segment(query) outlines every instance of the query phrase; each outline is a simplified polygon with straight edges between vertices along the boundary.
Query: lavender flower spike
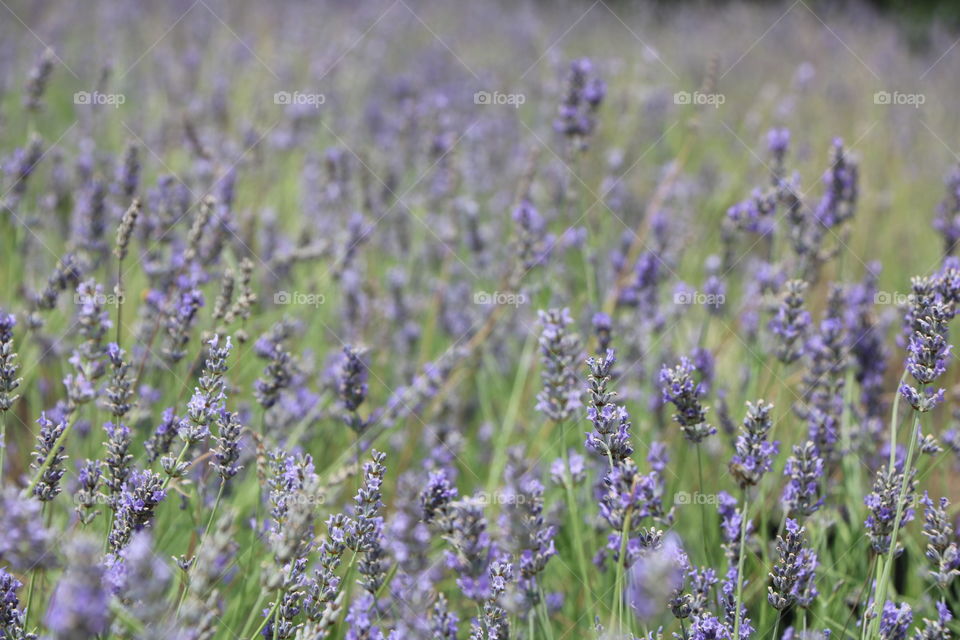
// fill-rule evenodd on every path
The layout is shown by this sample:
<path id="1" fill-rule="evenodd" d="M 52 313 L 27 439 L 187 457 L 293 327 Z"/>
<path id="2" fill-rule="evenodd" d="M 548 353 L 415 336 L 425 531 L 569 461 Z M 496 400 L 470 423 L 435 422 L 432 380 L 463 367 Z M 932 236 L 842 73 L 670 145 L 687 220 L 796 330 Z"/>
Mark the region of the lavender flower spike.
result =
<path id="1" fill-rule="evenodd" d="M 748 403 L 748 410 L 742 426 L 742 430 L 736 441 L 736 453 L 732 458 L 729 466 L 731 473 L 741 488 L 756 485 L 764 473 L 771 469 L 774 456 L 779 452 L 779 442 L 768 442 L 767 438 L 773 426 L 770 414 L 774 406 L 759 399 L 756 404 Z"/>
<path id="2" fill-rule="evenodd" d="M 954 539 L 954 529 L 948 515 L 949 500 L 942 497 L 936 504 L 925 491 L 921 503 L 925 506 L 924 513 L 925 518 L 923 533 L 928 542 L 925 555 L 929 561 L 933 564 L 933 568 L 929 570 L 929 575 L 941 590 L 948 589 L 953 579 L 960 575 L 960 551 L 957 543 Z"/>
<path id="3" fill-rule="evenodd" d="M 581 405 L 581 393 L 575 366 L 581 351 L 579 337 L 568 329 L 573 322 L 568 308 L 539 311 L 539 315 L 542 331 L 539 339 L 542 367 L 543 389 L 537 396 L 537 410 L 543 413 L 549 419 L 559 423 L 569 418 Z"/>
<path id="4" fill-rule="evenodd" d="M 343 355 L 338 377 L 337 390 L 345 412 L 343 419 L 352 431 L 359 434 L 366 427 L 366 422 L 357 411 L 366 399 L 368 391 L 368 369 L 362 358 L 363 352 L 351 346 L 344 346 Z"/>
<path id="5" fill-rule="evenodd" d="M 716 429 L 706 421 L 707 407 L 703 406 L 701 401 L 706 392 L 703 384 L 695 381 L 693 377 L 697 370 L 689 359 L 683 357 L 678 365 L 672 369 L 665 366 L 661 370 L 659 378 L 663 401 L 672 403 L 677 410 L 673 417 L 680 426 L 687 440 L 694 443 L 699 443 L 707 437 L 716 433 Z"/>
<path id="6" fill-rule="evenodd" d="M 56 640 L 87 640 L 107 632 L 110 619 L 109 595 L 105 585 L 100 545 L 94 540 L 86 537 L 80 537 L 72 540 L 68 545 L 69 566 L 55 589 L 44 622 Z"/>

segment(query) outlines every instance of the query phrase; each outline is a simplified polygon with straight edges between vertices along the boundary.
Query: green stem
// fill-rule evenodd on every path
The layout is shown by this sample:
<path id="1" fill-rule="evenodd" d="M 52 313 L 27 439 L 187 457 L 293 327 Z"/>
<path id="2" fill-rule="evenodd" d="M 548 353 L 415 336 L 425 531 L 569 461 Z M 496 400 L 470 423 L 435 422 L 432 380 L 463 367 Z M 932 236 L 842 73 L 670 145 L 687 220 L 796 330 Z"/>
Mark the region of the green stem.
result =
<path id="1" fill-rule="evenodd" d="M 121 346 L 122 316 L 124 293 L 123 295 L 122 278 L 122 259 L 118 258 L 117 263 L 117 288 L 116 292 L 117 296 L 117 317 L 116 340 L 117 347 Z"/>
<path id="2" fill-rule="evenodd" d="M 221 479 L 220 485 L 217 496 L 205 529 L 199 541 L 196 549 L 193 555 L 195 564 L 199 556 L 200 552 L 211 528 L 220 503 L 223 495 L 225 484 L 225 480 Z M 185 578 L 183 588 L 181 592 L 177 607 L 178 614 L 189 589 L 189 582 Z"/>
<path id="3" fill-rule="evenodd" d="M 743 568 L 745 552 L 745 542 L 748 519 L 748 497 L 747 490 L 743 489 L 743 509 L 739 550 L 736 595 L 736 604 L 734 634 L 733 638 L 739 638 L 742 604 Z"/>
<path id="4" fill-rule="evenodd" d="M 0 485 L 3 485 L 3 479 L 4 457 L 7 444 L 6 440 L 7 422 L 7 411 L 2 411 L 2 420 L 0 420 Z"/>
<path id="5" fill-rule="evenodd" d="M 617 562 L 615 575 L 614 604 L 611 611 L 611 620 L 609 626 L 612 630 L 615 619 L 617 627 L 617 633 L 622 635 L 622 580 L 625 563 L 628 538 L 631 516 L 631 507 L 628 507 L 625 514 L 621 532 L 621 537 L 619 554 Z"/>
<path id="6" fill-rule="evenodd" d="M 566 430 L 567 422 L 563 426 L 562 457 L 564 465 L 563 479 L 569 511 L 571 515 L 573 539 L 576 550 L 578 565 L 581 575 L 581 580 L 586 588 L 586 601 L 588 613 L 593 621 L 595 614 L 590 578 L 591 573 L 588 569 L 581 532 L 582 522 L 579 515 L 579 509 L 577 500 L 573 490 L 573 480 L 570 473 L 566 443 Z"/>
<path id="7" fill-rule="evenodd" d="M 273 624 L 273 631 L 272 636 L 273 640 L 278 640 L 278 634 L 280 606 L 279 606 L 282 602 L 283 594 L 283 590 L 278 589 L 277 596 L 277 605 L 274 609 Z"/>
<path id="8" fill-rule="evenodd" d="M 256 602 L 256 603 L 250 611 L 246 620 L 244 623 L 240 637 L 247 637 L 247 633 L 257 613 L 260 609 L 266 596 L 266 592 L 262 590 Z M 259 632 L 259 631 L 254 634 L 254 639 Z"/>
<path id="9" fill-rule="evenodd" d="M 260 634 L 274 615 L 279 607 L 280 602 L 279 596 L 277 600 L 264 617 L 263 621 L 250 637 L 250 640 L 255 640 Z"/>
<path id="10" fill-rule="evenodd" d="M 703 469 L 701 448 L 701 443 L 697 442 L 695 446 L 697 455 L 699 484 L 700 500 L 698 500 L 700 508 L 703 547 L 705 564 L 709 566 L 710 560 L 709 550 L 707 539 L 707 515 L 703 492 L 705 487 L 703 477 Z"/>
<path id="11" fill-rule="evenodd" d="M 515 440 L 513 436 L 517 424 L 517 420 L 526 379 L 529 367 L 525 365 L 529 362 L 535 342 L 531 335 L 526 342 L 521 358 L 521 363 L 516 372 L 501 431 L 496 443 L 486 487 L 487 495 L 493 495 L 506 465 L 506 455 L 508 447 Z"/>
<path id="12" fill-rule="evenodd" d="M 189 443 L 184 443 L 172 467 L 175 471 L 183 461 L 189 448 Z M 165 490 L 174 476 L 168 474 L 161 487 L 161 491 Z"/>
<path id="13" fill-rule="evenodd" d="M 886 558 L 883 563 L 883 571 L 877 586 L 874 600 L 875 616 L 871 624 L 872 633 L 878 634 L 879 630 L 880 617 L 879 613 L 886 602 L 887 587 L 896 557 L 897 539 L 903 513 L 903 506 L 910 481 L 910 475 L 920 427 L 919 414 L 914 418 L 914 427 L 912 431 L 907 457 L 904 464 L 902 481 L 898 498 L 893 530 Z M 895 449 L 895 440 L 891 444 L 891 450 Z"/>
<path id="14" fill-rule="evenodd" d="M 27 607 L 24 613 L 24 629 L 28 629 L 30 628 L 29 624 L 31 615 L 33 612 L 33 599 L 38 570 L 29 571 L 31 572 L 27 595 Z M 47 511 L 48 502 L 43 502 L 41 512 L 41 520 L 44 521 Z"/>

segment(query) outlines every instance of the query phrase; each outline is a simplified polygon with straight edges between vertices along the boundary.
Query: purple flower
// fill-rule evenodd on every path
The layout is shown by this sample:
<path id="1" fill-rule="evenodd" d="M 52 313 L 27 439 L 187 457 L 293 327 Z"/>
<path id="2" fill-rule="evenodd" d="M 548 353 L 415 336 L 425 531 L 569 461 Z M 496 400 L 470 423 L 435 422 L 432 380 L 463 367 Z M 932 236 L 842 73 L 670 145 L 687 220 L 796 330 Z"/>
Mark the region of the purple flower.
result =
<path id="1" fill-rule="evenodd" d="M 37 442 L 33 455 L 35 459 L 30 468 L 36 473 L 46 466 L 33 490 L 33 494 L 41 501 L 49 501 L 56 497 L 61 491 L 60 481 L 64 473 L 63 461 L 67 458 L 64 454 L 65 447 L 58 441 L 68 425 L 64 419 L 57 421 L 48 418 L 46 412 L 42 412 L 37 422 L 40 426 Z"/>
<path id="2" fill-rule="evenodd" d="M 66 556 L 69 560 L 68 567 L 54 590 L 45 618 L 46 625 L 56 640 L 86 640 L 106 632 L 110 621 L 109 594 L 105 586 L 104 569 L 101 563 L 101 545 L 92 539 L 82 536 L 68 539 Z"/>
<path id="3" fill-rule="evenodd" d="M 113 552 L 118 552 L 128 544 L 133 534 L 149 526 L 156 507 L 166 496 L 161 476 L 150 471 L 135 471 L 131 472 L 123 488 L 116 501 L 114 519 L 108 539 Z"/>
<path id="4" fill-rule="evenodd" d="M 936 504 L 925 491 L 921 502 L 924 506 L 924 522 L 923 533 L 928 542 L 925 556 L 934 565 L 929 571 L 929 575 L 936 583 L 941 590 L 946 591 L 953 579 L 960 575 L 960 551 L 954 537 L 954 529 L 948 514 L 949 501 L 943 496 Z"/>
<path id="5" fill-rule="evenodd" d="M 130 472 L 130 467 L 134 457 L 128 452 L 131 444 L 131 433 L 129 428 L 122 424 L 115 424 L 107 421 L 104 425 L 104 430 L 108 437 L 106 444 L 107 455 L 105 460 L 106 474 L 105 483 L 109 491 L 112 500 L 122 491 Z"/>
<path id="6" fill-rule="evenodd" d="M 362 357 L 363 351 L 348 345 L 343 348 L 343 355 L 338 372 L 337 383 L 337 389 L 338 395 L 345 411 L 343 418 L 346 424 L 357 434 L 363 431 L 368 423 L 356 412 L 366 399 L 368 391 L 368 368 Z"/>
<path id="7" fill-rule="evenodd" d="M 594 75 L 591 62 L 587 59 L 579 59 L 571 63 L 566 81 L 566 90 L 562 101 L 558 109 L 558 116 L 554 122 L 554 130 L 581 146 L 585 146 L 585 140 L 593 132 L 595 125 L 595 113 L 606 95 L 606 86 L 602 80 Z"/>
<path id="8" fill-rule="evenodd" d="M 110 585 L 112 592 L 132 604 L 131 610 L 142 623 L 153 624 L 162 622 L 169 606 L 166 598 L 167 592 L 173 577 L 172 571 L 162 557 L 154 552 L 151 536 L 148 531 L 142 531 L 133 535 L 129 544 L 117 555 L 108 556 L 107 561 L 106 582 Z"/>
<path id="9" fill-rule="evenodd" d="M 458 491 L 448 480 L 446 470 L 430 472 L 427 485 L 420 495 L 420 503 L 423 521 L 431 525 L 436 525 L 443 531 L 447 531 L 452 525 L 451 517 L 453 513 L 452 504 L 458 497 Z"/>
<path id="10" fill-rule="evenodd" d="M 807 287 L 806 283 L 800 280 L 792 280 L 785 283 L 785 294 L 775 317 L 770 323 L 770 329 L 777 338 L 777 357 L 783 364 L 789 364 L 797 360 L 803 355 L 806 335 L 810 325 L 810 315 L 804 308 L 804 295 Z"/>
<path id="11" fill-rule="evenodd" d="M 689 566 L 688 560 L 680 545 L 678 538 L 674 533 L 666 536 L 660 546 L 643 552 L 634 562 L 628 575 L 628 585 L 626 591 L 626 601 L 641 622 L 648 621 L 662 613 L 668 601 L 683 588 L 684 576 Z"/>
<path id="12" fill-rule="evenodd" d="M 960 165 L 952 169 L 946 179 L 946 193 L 944 198 L 937 207 L 933 225 L 943 238 L 945 255 L 952 255 L 956 250 L 956 245 L 960 238 Z"/>
<path id="13" fill-rule="evenodd" d="M 817 449 L 813 442 L 808 441 L 803 445 L 794 445 L 793 450 L 793 455 L 787 459 L 784 468 L 784 473 L 789 479 L 783 490 L 781 500 L 786 511 L 792 515 L 805 517 L 811 515 L 818 510 L 823 503 L 820 486 L 820 480 L 824 474 L 824 467 L 823 460 L 818 454 Z"/>
<path id="14" fill-rule="evenodd" d="M 587 362 L 590 373 L 588 377 L 589 383 L 588 387 L 589 397 L 587 416 L 594 427 L 594 431 L 587 434 L 585 444 L 589 451 L 609 460 L 611 466 L 618 465 L 634 452 L 630 439 L 630 418 L 625 408 L 615 403 L 616 393 L 608 388 L 612 375 L 612 370 L 616 360 L 613 350 L 608 350 L 603 358 L 588 358 Z"/>
<path id="15" fill-rule="evenodd" d="M 195 322 L 198 311 L 204 304 L 204 298 L 202 292 L 197 288 L 186 286 L 181 289 L 172 303 L 165 320 L 166 336 L 166 342 L 163 347 L 162 354 L 172 363 L 178 362 L 187 354 L 185 349 L 190 337 L 190 332 Z"/>
<path id="16" fill-rule="evenodd" d="M 581 455 L 569 449 L 566 463 L 563 458 L 557 458 L 551 463 L 550 470 L 551 479 L 556 483 L 561 486 L 566 482 L 565 478 L 569 477 L 571 482 L 576 485 L 582 482 L 586 477 L 585 460 Z"/>
<path id="17" fill-rule="evenodd" d="M 539 316 L 542 329 L 539 340 L 542 366 L 543 389 L 538 393 L 536 409 L 541 412 L 549 419 L 559 423 L 569 418 L 581 405 L 581 393 L 577 378 L 575 364 L 580 356 L 580 343 L 577 335 L 568 330 L 573 322 L 568 309 L 551 309 L 547 311 L 540 311 Z"/>
<path id="18" fill-rule="evenodd" d="M 731 630 L 722 622 L 711 614 L 707 613 L 694 620 L 694 622 L 690 629 L 689 640 L 731 640 L 733 634 Z"/>
<path id="19" fill-rule="evenodd" d="M 837 226 L 853 217 L 858 194 L 858 165 L 845 151 L 842 140 L 834 139 L 831 150 L 830 167 L 823 175 L 823 182 L 826 188 L 825 192 L 815 211 L 816 220 L 826 228 Z"/>
<path id="20" fill-rule="evenodd" d="M 23 584 L 12 575 L 4 568 L 0 568 L 0 632 L 4 633 L 3 638 L 13 640 L 26 640 L 31 636 L 27 636 L 24 628 L 25 622 L 25 615 L 19 608 L 19 598 L 16 592 L 22 588 Z"/>
<path id="21" fill-rule="evenodd" d="M 813 584 L 814 574 L 817 564 L 817 555 L 811 550 L 804 547 L 804 528 L 799 526 L 795 520 L 787 518 L 785 534 L 777 537 L 777 548 L 779 559 L 770 574 L 771 584 L 768 588 L 768 602 L 776 609 L 781 611 L 798 602 L 801 606 L 808 607 L 817 593 Z"/>
<path id="22" fill-rule="evenodd" d="M 729 466 L 731 473 L 741 488 L 757 485 L 763 474 L 770 470 L 774 457 L 779 451 L 779 441 L 769 442 L 767 438 L 772 427 L 770 413 L 774 406 L 760 400 L 755 404 L 747 402 L 748 410 L 743 422 L 742 430 L 736 441 L 736 453 L 732 458 Z"/>
<path id="23" fill-rule="evenodd" d="M 755 190 L 749 199 L 731 206 L 727 211 L 727 218 L 733 223 L 736 228 L 760 235 L 766 235 L 772 233 L 774 228 L 776 212 L 776 193 L 765 193 Z"/>
<path id="24" fill-rule="evenodd" d="M 953 300 L 944 299 L 937 290 L 943 282 L 933 278 L 914 278 L 912 282 L 913 293 L 907 321 L 912 325 L 907 348 L 906 369 L 920 386 L 915 387 L 905 382 L 900 385 L 900 392 L 918 412 L 927 412 L 943 401 L 944 390 L 928 387 L 945 372 L 951 349 L 947 340 L 948 324 L 955 313 Z"/>
<path id="25" fill-rule="evenodd" d="M 906 640 L 909 628 L 913 620 L 913 613 L 911 608 L 906 602 L 898 606 L 893 602 L 888 600 L 884 605 L 883 611 L 881 615 L 879 627 L 879 633 L 881 640 Z"/>
<path id="26" fill-rule="evenodd" d="M 601 355 L 607 353 L 610 349 L 612 341 L 612 335 L 613 327 L 612 320 L 608 314 L 601 312 L 596 312 L 592 318 L 592 324 L 594 333 L 597 339 L 597 353 Z"/>
<path id="27" fill-rule="evenodd" d="M 693 380 L 697 370 L 690 360 L 684 356 L 674 369 L 664 366 L 661 370 L 659 379 L 663 401 L 674 404 L 676 411 L 673 418 L 680 426 L 687 440 L 694 443 L 699 443 L 707 437 L 716 433 L 716 429 L 706 421 L 707 408 L 702 405 L 702 398 L 706 392 L 704 385 Z"/>
<path id="28" fill-rule="evenodd" d="M 768 131 L 767 136 L 767 147 L 770 152 L 778 163 L 782 163 L 783 157 L 786 153 L 788 149 L 790 141 L 790 131 L 785 128 L 775 128 Z"/>
<path id="29" fill-rule="evenodd" d="M 864 498 L 864 503 L 870 512 L 865 522 L 873 549 L 879 554 L 888 554 L 890 548 L 903 480 L 903 471 L 895 470 L 891 471 L 885 467 L 878 471 L 873 487 L 873 491 Z M 900 527 L 913 520 L 914 515 L 913 503 L 916 486 L 916 472 L 914 468 L 907 483 L 903 501 L 900 505 L 901 514 Z M 898 541 L 894 554 L 899 554 L 903 548 Z"/>
<path id="30" fill-rule="evenodd" d="M 20 396 L 15 392 L 20 386 L 22 379 L 17 377 L 17 372 L 19 368 L 13 342 L 13 330 L 16 325 L 16 317 L 12 314 L 7 314 L 0 311 L 0 412 L 7 412 Z M 6 446 L 0 434 L 0 447 Z"/>

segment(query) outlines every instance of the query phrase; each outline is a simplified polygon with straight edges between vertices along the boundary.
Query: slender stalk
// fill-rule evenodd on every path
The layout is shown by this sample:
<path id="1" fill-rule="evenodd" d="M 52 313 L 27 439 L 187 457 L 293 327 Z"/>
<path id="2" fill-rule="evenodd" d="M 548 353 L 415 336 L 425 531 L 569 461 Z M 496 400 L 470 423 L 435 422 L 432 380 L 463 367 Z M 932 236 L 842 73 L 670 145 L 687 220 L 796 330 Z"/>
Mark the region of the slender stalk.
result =
<path id="1" fill-rule="evenodd" d="M 615 600 L 611 612 L 611 620 L 608 626 L 612 629 L 614 625 L 614 619 L 616 622 L 618 634 L 622 634 L 622 578 L 624 572 L 630 519 L 632 507 L 628 507 L 625 514 L 621 534 L 620 548 L 616 566 L 614 596 Z"/>
<path id="2" fill-rule="evenodd" d="M 561 443 L 562 452 L 561 453 L 564 465 L 563 482 L 565 489 L 568 509 L 570 513 L 572 524 L 573 542 L 576 549 L 578 567 L 581 575 L 581 579 L 587 591 L 586 598 L 587 611 L 593 621 L 595 612 L 590 581 L 591 573 L 588 569 L 581 533 L 582 522 L 579 515 L 579 509 L 577 500 L 573 490 L 573 480 L 570 473 L 566 443 L 567 439 L 567 424 L 565 421 L 562 428 L 563 436 Z"/>
<path id="3" fill-rule="evenodd" d="M 260 609 L 266 596 L 266 591 L 261 591 L 260 595 L 259 595 L 255 605 L 251 609 L 241 631 L 240 638 L 247 637 L 247 633 L 257 613 Z M 254 634 L 254 638 L 259 634 L 259 630 Z"/>
<path id="4" fill-rule="evenodd" d="M 700 508 L 702 537 L 704 557 L 705 564 L 709 565 L 710 561 L 709 548 L 707 540 L 707 515 L 703 492 L 705 487 L 703 478 L 702 449 L 701 443 L 699 442 L 695 445 L 697 457 L 700 499 L 698 500 Z"/>
<path id="5" fill-rule="evenodd" d="M 204 531 L 193 554 L 195 563 L 197 559 L 214 521 L 217 511 L 223 495 L 225 484 L 225 480 L 221 479 L 220 485 L 216 499 L 206 526 Z M 185 578 L 184 587 L 181 592 L 177 607 L 178 614 L 186 595 L 189 590 L 189 583 Z"/>
<path id="6" fill-rule="evenodd" d="M 783 614 L 783 610 L 778 610 L 777 615 L 773 629 L 773 634 L 771 637 L 772 640 L 777 640 L 778 635 L 777 635 Z"/>
<path id="7" fill-rule="evenodd" d="M 277 606 L 274 607 L 273 626 L 273 631 L 272 636 L 273 640 L 278 640 L 278 634 L 280 606 L 282 602 L 283 594 L 283 590 L 278 590 L 277 597 Z"/>
<path id="8" fill-rule="evenodd" d="M 0 419 L 0 486 L 3 482 L 4 456 L 7 445 L 6 439 L 7 423 L 7 411 L 2 411 L 2 419 Z"/>
<path id="9" fill-rule="evenodd" d="M 29 629 L 30 618 L 33 611 L 33 599 L 36 581 L 39 570 L 30 570 L 30 579 L 27 594 L 27 607 L 24 613 L 24 629 Z M 41 520 L 44 520 L 47 513 L 47 502 L 43 502 L 41 512 Z"/>
<path id="10" fill-rule="evenodd" d="M 123 276 L 122 269 L 122 259 L 118 257 L 117 264 L 117 287 L 116 291 L 117 297 L 117 316 L 116 339 L 116 344 L 121 347 L 122 316 L 124 295 L 122 281 Z"/>
<path id="11" fill-rule="evenodd" d="M 740 625 L 741 621 L 742 598 L 743 576 L 743 568 L 745 552 L 745 542 L 748 519 L 748 497 L 747 490 L 743 489 L 743 510 L 741 526 L 736 594 L 736 604 L 734 633 L 733 638 L 739 638 Z"/>
<path id="12" fill-rule="evenodd" d="M 278 591 L 278 599 L 264 617 L 262 622 L 250 637 L 250 640 L 256 640 L 273 616 L 279 607 L 280 602 L 279 595 L 279 589 Z"/>
<path id="13" fill-rule="evenodd" d="M 173 469 L 175 469 L 182 463 L 189 448 L 189 444 L 185 442 L 173 465 Z M 161 491 L 166 489 L 173 477 L 169 475 L 165 478 L 161 487 Z"/>
<path id="14" fill-rule="evenodd" d="M 548 640 L 553 640 L 554 637 L 549 617 L 546 606 L 546 597 L 542 587 L 543 586 L 538 584 L 538 587 L 540 595 L 540 608 L 542 619 L 541 625 L 545 631 Z"/>
<path id="15" fill-rule="evenodd" d="M 880 614 L 886 600 L 887 587 L 896 557 L 897 539 L 903 513 L 903 505 L 909 484 L 911 469 L 920 427 L 919 415 L 915 417 L 907 458 L 904 464 L 902 481 L 898 497 L 893 529 L 887 556 L 883 563 L 883 570 L 876 589 L 876 597 L 874 598 L 875 616 L 871 624 L 872 633 L 877 634 L 879 630 Z M 895 442 L 891 442 L 891 447 L 895 448 Z"/>

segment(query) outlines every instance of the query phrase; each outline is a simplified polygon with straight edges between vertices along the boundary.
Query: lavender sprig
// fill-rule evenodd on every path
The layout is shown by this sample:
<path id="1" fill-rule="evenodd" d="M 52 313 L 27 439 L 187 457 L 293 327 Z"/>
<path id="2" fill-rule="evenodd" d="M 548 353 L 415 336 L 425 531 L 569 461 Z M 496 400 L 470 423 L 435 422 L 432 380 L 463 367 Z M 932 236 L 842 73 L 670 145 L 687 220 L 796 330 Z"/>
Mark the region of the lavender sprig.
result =
<path id="1" fill-rule="evenodd" d="M 580 356 L 580 344 L 579 337 L 568 329 L 573 322 L 568 309 L 552 309 L 538 313 L 542 329 L 539 341 L 542 366 L 543 389 L 538 393 L 536 409 L 555 422 L 561 423 L 568 419 L 581 404 L 581 393 L 577 378 L 575 364 Z"/>
<path id="2" fill-rule="evenodd" d="M 663 402 L 673 404 L 677 410 L 673 417 L 680 426 L 686 439 L 693 443 L 700 443 L 706 438 L 716 433 L 716 428 L 708 423 L 706 417 L 707 407 L 703 406 L 702 399 L 706 391 L 703 383 L 694 381 L 694 375 L 697 371 L 692 362 L 684 356 L 675 368 L 663 367 L 660 372 L 659 380 Z"/>

